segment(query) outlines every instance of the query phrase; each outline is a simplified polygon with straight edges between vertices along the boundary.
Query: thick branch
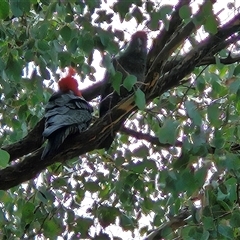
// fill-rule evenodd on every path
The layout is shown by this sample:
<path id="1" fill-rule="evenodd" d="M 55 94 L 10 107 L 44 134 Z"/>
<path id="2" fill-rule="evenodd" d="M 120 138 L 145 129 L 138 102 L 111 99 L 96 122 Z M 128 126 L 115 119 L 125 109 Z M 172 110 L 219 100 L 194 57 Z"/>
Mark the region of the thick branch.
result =
<path id="1" fill-rule="evenodd" d="M 85 89 L 82 89 L 81 91 L 84 98 L 88 101 L 90 101 L 100 95 L 101 90 L 104 83 L 104 81 L 100 81 Z"/>
<path id="2" fill-rule="evenodd" d="M 179 24 L 179 30 L 174 32 L 171 36 L 171 38 L 164 46 L 159 53 L 156 49 L 152 49 L 157 53 L 157 55 L 148 70 L 148 72 L 150 72 L 158 67 L 160 70 L 164 64 L 163 64 L 176 49 L 181 46 L 182 43 L 194 32 L 198 29 L 193 20 L 187 24 L 183 27 L 181 29 Z M 198 18 L 199 18 L 202 13 L 201 11 L 202 7 L 205 3 L 203 3 L 200 7 L 199 5 L 199 10 L 193 17 L 193 19 Z M 178 7 L 182 7 L 181 2 L 185 2 L 186 3 L 185 1 L 179 1 L 180 6 Z M 179 14 L 179 8 L 176 14 Z M 178 18 L 180 18 L 179 15 Z"/>
<path id="3" fill-rule="evenodd" d="M 240 55 L 236 55 L 232 56 L 230 55 L 226 58 L 219 58 L 218 61 L 222 64 L 227 65 L 235 63 L 240 62 Z M 210 56 L 203 58 L 202 61 L 197 64 L 196 67 L 207 65 L 216 64 L 217 62 L 216 57 L 212 56 Z M 174 68 L 175 66 L 179 64 L 183 61 L 184 57 L 181 57 L 177 60 L 172 60 L 164 66 L 164 72 L 167 72 Z"/>
<path id="4" fill-rule="evenodd" d="M 2 149 L 6 151 L 10 154 L 10 158 L 9 162 L 10 162 L 16 159 L 34 151 L 39 148 L 43 144 L 44 140 L 42 136 L 42 134 L 44 127 L 44 118 L 42 118 L 36 125 L 28 134 L 28 135 L 24 137 L 24 138 L 17 142 L 9 145 L 3 146 Z"/>
<path id="5" fill-rule="evenodd" d="M 132 112 L 137 109 L 134 103 L 134 96 L 132 95 L 126 99 L 122 100 L 119 104 L 112 109 L 112 112 L 108 112 L 104 117 L 97 120 L 88 130 L 84 132 L 80 135 L 72 136 L 65 141 L 58 153 L 54 156 L 50 156 L 43 160 L 41 160 L 41 156 L 43 148 L 39 149 L 30 155 L 25 157 L 23 161 L 7 167 L 4 169 L 0 170 L 0 189 L 6 190 L 23 182 L 36 177 L 38 173 L 39 173 L 47 167 L 56 162 L 64 162 L 64 161 L 78 156 L 98 148 L 98 146 L 101 140 L 106 138 L 111 131 L 117 126 L 118 122 L 121 122 L 123 118 L 126 119 L 129 115 Z"/>

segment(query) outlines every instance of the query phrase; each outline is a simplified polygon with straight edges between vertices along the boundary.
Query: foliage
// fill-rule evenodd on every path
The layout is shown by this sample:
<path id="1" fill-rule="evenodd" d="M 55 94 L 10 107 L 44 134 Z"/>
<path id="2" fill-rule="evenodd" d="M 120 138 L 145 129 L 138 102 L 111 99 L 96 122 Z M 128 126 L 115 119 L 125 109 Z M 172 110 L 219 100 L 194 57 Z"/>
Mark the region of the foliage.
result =
<path id="1" fill-rule="evenodd" d="M 120 51 L 135 30 L 146 30 L 152 43 L 149 53 L 147 75 L 152 82 L 146 82 L 146 89 L 136 87 L 136 78 L 128 76 L 123 83 L 124 88 L 136 90 L 133 98 L 138 110 L 130 112 L 125 125 L 118 134 L 109 152 L 97 148 L 80 156 L 64 162 L 52 162 L 31 173 L 34 178 L 11 188 L 6 191 L 0 190 L 0 234 L 2 239 L 33 239 L 39 237 L 54 239 L 78 239 L 82 238 L 103 239 L 111 239 L 115 236 L 152 239 L 238 239 L 240 235 L 239 185 L 240 169 L 238 150 L 240 139 L 239 119 L 240 111 L 239 46 L 237 40 L 240 28 L 238 22 L 224 34 L 216 35 L 223 24 L 222 18 L 214 12 L 215 1 L 205 1 L 201 6 L 195 1 L 179 1 L 176 8 L 153 1 L 132 0 L 128 1 L 73 0 L 65 1 L 25 0 L 0 0 L 0 71 L 1 117 L 0 142 L 4 148 L 0 152 L 0 160 L 1 174 L 10 172 L 20 162 L 24 162 L 24 155 L 13 160 L 4 146 L 19 142 L 38 124 L 43 114 L 45 105 L 53 91 L 55 82 L 59 79 L 59 70 L 69 66 L 75 67 L 83 83 L 100 81 L 99 73 L 101 64 L 110 71 L 112 67 L 110 59 Z M 161 82 L 159 93 L 148 91 L 147 86 L 154 86 L 154 79 L 160 80 L 173 73 L 183 77 L 172 82 Z M 200 47 L 208 41 L 202 36 L 218 37 L 219 44 L 206 50 L 204 57 L 200 59 L 204 51 Z M 185 72 L 180 68 L 191 57 L 195 57 L 194 65 L 188 65 Z M 95 98 L 92 102 L 95 108 L 96 119 L 99 99 Z M 184 40 L 173 45 L 174 36 Z M 231 18 L 240 17 L 236 8 Z M 119 77 L 116 72 L 115 83 L 119 87 Z M 197 53 L 185 55 L 195 49 L 200 49 Z M 100 94 L 100 86 L 97 95 L 91 94 L 91 100 Z M 233 11 L 234 5 L 229 3 L 228 8 Z M 101 56 L 102 63 L 96 61 L 97 56 Z M 88 139 L 85 139 L 85 150 L 88 146 Z M 29 156 L 35 156 L 34 148 Z M 137 29 L 128 29 L 131 24 Z"/>

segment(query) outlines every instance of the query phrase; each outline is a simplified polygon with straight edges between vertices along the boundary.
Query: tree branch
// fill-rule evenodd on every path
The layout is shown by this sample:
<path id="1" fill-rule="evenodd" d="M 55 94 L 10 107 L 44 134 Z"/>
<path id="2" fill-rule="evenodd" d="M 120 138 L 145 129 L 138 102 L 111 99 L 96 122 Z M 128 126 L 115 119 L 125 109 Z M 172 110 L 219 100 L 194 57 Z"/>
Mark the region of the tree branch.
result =
<path id="1" fill-rule="evenodd" d="M 155 97 L 167 90 L 173 87 L 178 85 L 181 80 L 182 79 L 193 71 L 196 66 L 201 63 L 204 58 L 215 55 L 220 50 L 220 46 L 224 46 L 225 39 L 229 38 L 240 30 L 240 14 L 238 14 L 226 24 L 220 28 L 216 35 L 211 35 L 207 38 L 196 48 L 191 50 L 180 63 L 173 68 L 170 72 L 159 78 L 154 78 L 152 75 L 157 72 L 160 75 L 159 69 L 153 69 L 153 73 L 149 74 L 146 81 L 151 83 L 150 87 L 146 85 L 144 91 L 149 95 L 153 94 Z M 155 88 L 158 88 L 157 92 Z M 152 78 L 154 81 L 152 82 Z"/>
<path id="2" fill-rule="evenodd" d="M 11 144 L 2 147 L 0 148 L 6 151 L 10 154 L 10 157 L 9 162 L 10 162 L 25 155 L 34 151 L 39 148 L 43 144 L 44 140 L 42 136 L 42 133 L 44 129 L 44 118 L 42 118 L 30 132 L 22 139 L 15 143 Z"/>
<path id="3" fill-rule="evenodd" d="M 150 69 L 151 66 L 155 60 L 157 56 L 156 53 L 160 53 L 163 48 L 170 38 L 181 24 L 182 24 L 182 19 L 180 18 L 179 11 L 182 6 L 187 5 L 190 3 L 190 0 L 181 0 L 183 1 L 179 1 L 177 5 L 175 6 L 175 10 L 173 13 L 169 23 L 169 27 L 167 31 L 165 28 L 164 28 L 156 38 L 154 39 L 152 48 L 150 50 L 148 56 L 148 60 L 147 69 Z"/>
<path id="4" fill-rule="evenodd" d="M 145 140 L 149 142 L 154 145 L 156 145 L 164 148 L 168 148 L 174 146 L 170 144 L 166 144 L 160 143 L 158 137 L 151 136 L 150 134 L 147 134 L 140 132 L 135 131 L 131 129 L 127 128 L 123 126 L 122 126 L 120 130 L 121 132 L 126 134 L 139 140 Z M 182 142 L 178 141 L 176 141 L 174 145 L 176 147 L 180 147 L 182 146 Z"/>
<path id="5" fill-rule="evenodd" d="M 90 101 L 100 95 L 103 84 L 104 86 L 104 81 L 100 81 L 85 89 L 82 89 L 81 92 L 84 98 L 88 101 Z"/>

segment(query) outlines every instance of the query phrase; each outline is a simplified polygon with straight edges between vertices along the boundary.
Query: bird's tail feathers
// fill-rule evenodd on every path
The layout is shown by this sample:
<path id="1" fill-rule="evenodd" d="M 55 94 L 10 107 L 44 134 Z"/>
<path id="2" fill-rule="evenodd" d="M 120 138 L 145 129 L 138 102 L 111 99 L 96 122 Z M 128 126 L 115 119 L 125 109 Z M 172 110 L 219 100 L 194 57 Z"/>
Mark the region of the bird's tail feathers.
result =
<path id="1" fill-rule="evenodd" d="M 64 141 L 69 135 L 77 132 L 79 127 L 75 126 L 68 127 L 70 126 L 67 127 L 63 129 L 62 128 L 57 131 L 48 138 L 48 140 L 47 144 L 44 149 L 42 154 L 41 159 L 45 159 L 46 157 L 51 155 L 57 151 Z"/>
<path id="2" fill-rule="evenodd" d="M 41 160 L 45 159 L 52 151 L 52 145 L 50 140 L 49 139 L 43 151 L 41 158 Z"/>

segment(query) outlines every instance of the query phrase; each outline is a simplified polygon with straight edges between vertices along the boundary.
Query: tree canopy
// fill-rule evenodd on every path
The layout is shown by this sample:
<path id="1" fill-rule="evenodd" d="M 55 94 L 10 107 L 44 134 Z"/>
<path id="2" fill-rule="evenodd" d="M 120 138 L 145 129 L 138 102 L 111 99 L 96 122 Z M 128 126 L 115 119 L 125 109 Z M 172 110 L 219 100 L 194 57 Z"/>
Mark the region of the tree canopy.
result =
<path id="1" fill-rule="evenodd" d="M 0 0 L 0 91 L 1 95 L 0 134 L 0 235 L 2 239 L 46 239 L 116 239 L 158 239 L 240 239 L 240 218 L 239 199 L 240 162 L 239 158 L 240 142 L 239 116 L 240 112 L 240 69 L 239 65 L 240 15 L 238 6 L 231 2 L 221 8 L 218 1 L 210 0 L 200 1 L 180 0 L 174 5 L 160 1 L 131 0 L 127 1 L 74 0 L 62 1 L 32 0 Z M 66 140 L 55 156 L 41 160 L 44 141 L 42 135 L 44 124 L 44 108 L 53 91 L 60 76 L 59 72 L 69 66 L 74 67 L 82 83 L 82 94 L 94 107 L 94 119 L 89 129 Z M 100 119 L 98 113 L 99 97 L 103 82 L 102 68 L 112 70 L 111 58 L 124 49 L 132 34 L 137 30 L 146 31 L 148 35 L 148 55 L 145 82 L 139 86 L 130 75 L 124 81 L 123 86 L 134 91 Z M 119 131 L 109 151 L 98 148 L 100 142 L 124 119 L 125 123 Z M 111 83 L 116 91 L 121 83 L 116 73 Z"/>

